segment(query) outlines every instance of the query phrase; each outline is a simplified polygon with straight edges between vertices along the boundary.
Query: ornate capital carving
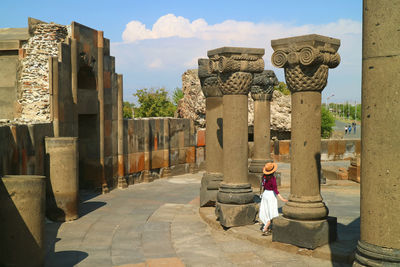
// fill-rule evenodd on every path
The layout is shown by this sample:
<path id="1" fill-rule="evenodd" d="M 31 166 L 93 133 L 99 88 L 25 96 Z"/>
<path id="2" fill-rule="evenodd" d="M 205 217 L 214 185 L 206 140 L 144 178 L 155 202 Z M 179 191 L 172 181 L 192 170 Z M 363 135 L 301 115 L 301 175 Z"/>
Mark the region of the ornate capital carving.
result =
<path id="1" fill-rule="evenodd" d="M 253 81 L 250 89 L 253 100 L 271 100 L 274 89 L 274 86 L 278 85 L 278 80 L 275 74 L 272 70 L 265 70 L 261 73 L 258 73 L 254 74 Z"/>
<path id="2" fill-rule="evenodd" d="M 203 93 L 205 97 L 222 97 L 222 93 L 219 87 L 218 79 L 216 74 L 212 74 L 210 71 L 209 66 L 209 59 L 199 59 L 198 62 L 198 75 L 200 79 L 201 87 Z"/>
<path id="3" fill-rule="evenodd" d="M 280 39 L 271 41 L 271 45 L 274 50 L 271 60 L 272 64 L 276 67 L 285 69 L 285 77 L 288 87 L 292 92 L 303 91 L 322 91 L 325 87 L 327 83 L 328 72 L 329 68 L 334 68 L 338 66 L 340 62 L 340 57 L 337 51 L 340 45 L 340 40 L 338 39 L 313 34 L 309 35 Z"/>
<path id="4" fill-rule="evenodd" d="M 232 47 L 224 47 L 208 51 L 209 60 L 209 64 L 208 68 L 210 72 L 216 74 L 219 86 L 223 94 L 242 94 L 246 95 L 248 94 L 253 77 L 253 73 L 258 73 L 263 71 L 264 67 L 264 61 L 261 57 L 265 54 L 263 49 Z"/>

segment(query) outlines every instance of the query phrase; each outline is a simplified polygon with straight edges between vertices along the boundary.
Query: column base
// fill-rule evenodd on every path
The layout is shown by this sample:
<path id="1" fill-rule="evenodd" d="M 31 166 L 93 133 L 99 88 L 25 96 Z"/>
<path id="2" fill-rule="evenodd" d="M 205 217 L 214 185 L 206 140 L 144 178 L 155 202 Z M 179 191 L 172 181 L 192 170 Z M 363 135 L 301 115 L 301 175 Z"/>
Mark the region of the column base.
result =
<path id="1" fill-rule="evenodd" d="M 146 170 L 142 171 L 142 179 L 140 179 L 144 182 L 142 183 L 148 183 L 153 181 L 153 178 L 149 170 Z"/>
<path id="2" fill-rule="evenodd" d="M 394 249 L 386 248 L 370 244 L 366 242 L 362 241 L 358 241 L 357 249 L 356 251 L 355 258 L 356 258 L 353 264 L 353 267 L 380 266 L 400 266 L 400 249 Z"/>
<path id="3" fill-rule="evenodd" d="M 210 207 L 215 206 L 218 191 L 220 182 L 224 181 L 223 180 L 223 175 L 220 173 L 204 173 L 204 174 L 202 178 L 200 192 L 200 207 Z"/>
<path id="4" fill-rule="evenodd" d="M 118 186 L 117 184 L 118 189 L 125 189 L 129 186 L 128 185 L 126 177 L 120 176 L 122 177 L 118 177 Z"/>
<path id="5" fill-rule="evenodd" d="M 310 249 L 314 249 L 329 243 L 335 241 L 337 236 L 337 217 L 327 217 L 326 219 L 311 221 L 306 221 L 290 219 L 280 216 L 277 218 L 273 219 L 273 226 L 272 241 L 286 243 L 291 244 L 296 246 Z"/>
<path id="6" fill-rule="evenodd" d="M 249 172 L 252 173 L 263 173 L 263 169 L 266 163 L 271 162 L 273 162 L 273 160 L 267 159 L 251 159 L 251 161 L 249 167 Z"/>
<path id="7" fill-rule="evenodd" d="M 233 204 L 226 204 L 218 202 L 217 201 L 216 206 L 215 213 L 221 225 L 225 227 L 231 227 L 249 225 L 254 224 L 258 211 L 258 207 L 256 203 L 252 203 L 239 205 Z"/>
<path id="8" fill-rule="evenodd" d="M 162 178 L 167 178 L 172 176 L 171 169 L 170 167 L 165 167 L 161 169 L 160 176 Z"/>

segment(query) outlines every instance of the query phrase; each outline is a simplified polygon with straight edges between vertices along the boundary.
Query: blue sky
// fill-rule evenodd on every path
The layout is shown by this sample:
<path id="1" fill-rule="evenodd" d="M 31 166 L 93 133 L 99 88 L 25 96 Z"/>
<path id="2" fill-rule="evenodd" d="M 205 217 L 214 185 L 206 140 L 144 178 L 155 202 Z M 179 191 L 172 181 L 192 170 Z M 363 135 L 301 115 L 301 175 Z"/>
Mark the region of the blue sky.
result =
<path id="1" fill-rule="evenodd" d="M 304 1 L 293 0 L 279 1 L 238 1 L 234 0 L 228 1 L 172 1 L 124 1 L 120 0 L 108 1 L 99 0 L 95 1 L 59 1 L 55 0 L 17 1 L 1 0 L 0 28 L 13 27 L 27 27 L 27 16 L 67 25 L 74 21 L 102 31 L 112 42 L 111 52 L 116 58 L 116 71 L 124 75 L 124 99 L 133 101 L 132 95 L 137 89 L 163 86 L 171 92 L 175 87 L 181 87 L 181 75 L 186 69 L 196 68 L 197 58 L 206 57 L 207 50 L 223 46 L 242 46 L 266 48 L 266 68 L 274 70 L 280 80 L 284 80 L 283 70 L 272 67 L 270 63 L 271 49 L 269 40 L 279 38 L 312 33 L 316 33 L 341 39 L 342 44 L 339 50 L 342 59 L 341 63 L 336 69 L 330 70 L 328 84 L 322 94 L 324 102 L 326 97 L 335 94 L 329 101 L 359 101 L 361 97 L 361 36 L 362 2 L 353 0 L 319 1 L 310 0 Z"/>

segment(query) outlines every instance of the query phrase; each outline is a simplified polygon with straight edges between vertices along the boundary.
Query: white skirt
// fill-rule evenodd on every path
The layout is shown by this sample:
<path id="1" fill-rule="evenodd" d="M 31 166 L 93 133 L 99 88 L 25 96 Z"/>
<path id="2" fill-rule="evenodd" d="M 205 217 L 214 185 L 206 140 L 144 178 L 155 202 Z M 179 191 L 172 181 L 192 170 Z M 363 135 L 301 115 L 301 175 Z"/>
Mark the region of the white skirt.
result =
<path id="1" fill-rule="evenodd" d="M 274 218 L 279 216 L 278 209 L 278 204 L 277 199 L 274 192 L 269 190 L 265 190 L 262 195 L 262 196 L 259 213 L 259 217 L 263 224 L 268 224 L 266 223 Z"/>

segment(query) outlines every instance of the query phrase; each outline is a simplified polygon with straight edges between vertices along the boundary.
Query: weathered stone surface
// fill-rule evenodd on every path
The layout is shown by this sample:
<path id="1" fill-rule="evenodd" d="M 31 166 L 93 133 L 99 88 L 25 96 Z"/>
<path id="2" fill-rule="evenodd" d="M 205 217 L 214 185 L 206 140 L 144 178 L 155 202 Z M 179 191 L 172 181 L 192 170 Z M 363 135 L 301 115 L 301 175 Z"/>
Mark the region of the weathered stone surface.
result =
<path id="1" fill-rule="evenodd" d="M 47 215 L 51 220 L 58 221 L 70 221 L 78 218 L 79 184 L 79 172 L 78 168 L 79 164 L 78 137 L 45 137 L 46 152 L 49 156 L 49 169 L 50 175 L 49 184 L 47 192 L 46 211 Z"/>
<path id="2" fill-rule="evenodd" d="M 200 207 L 212 206 L 216 206 L 215 205 L 217 199 L 217 195 L 220 183 L 224 180 L 222 174 L 217 174 L 209 173 L 205 172 L 203 176 L 201 181 L 200 196 Z"/>
<path id="3" fill-rule="evenodd" d="M 353 264 L 354 267 L 375 266 L 389 266 L 387 267 L 396 266 L 400 266 L 400 250 L 393 248 L 389 248 L 378 246 L 362 241 L 358 241 L 357 249 L 357 253 L 355 255 L 356 260 Z"/>
<path id="4" fill-rule="evenodd" d="M 282 216 L 274 219 L 273 222 L 273 226 L 272 241 L 286 243 L 295 245 L 300 247 L 304 247 L 310 249 L 314 249 L 323 245 L 327 244 L 336 240 L 337 234 L 337 221 L 336 217 L 327 217 L 327 219 L 311 221 L 304 221 L 289 219 Z"/>
<path id="5" fill-rule="evenodd" d="M 26 123 L 35 122 L 33 123 L 50 122 L 50 103 L 49 80 L 49 73 L 48 58 L 52 56 L 58 56 L 58 45 L 67 38 L 69 30 L 68 26 L 60 25 L 52 23 L 36 24 L 32 37 L 21 47 L 26 51 L 26 55 L 21 61 L 21 69 L 18 81 L 18 103 L 20 106 L 20 115 L 14 122 Z"/>
<path id="6" fill-rule="evenodd" d="M 0 266 L 43 266 L 44 262 L 44 229 L 45 207 L 45 176 L 21 175 L 6 175 L 0 179 Z"/>
<path id="7" fill-rule="evenodd" d="M 218 202 L 228 204 L 243 204 L 252 203 L 254 198 L 254 194 L 253 192 L 250 184 L 231 184 L 221 183 L 219 186 L 219 192 L 217 196 L 217 198 Z"/>
<path id="8" fill-rule="evenodd" d="M 243 205 L 226 204 L 217 202 L 216 205 L 215 213 L 221 225 L 225 227 L 230 227 L 248 225 L 254 223 L 256 216 L 258 212 L 258 207 L 256 203 L 245 204 Z"/>
<path id="9" fill-rule="evenodd" d="M 182 90 L 184 94 L 184 98 L 179 101 L 178 107 L 175 114 L 175 117 L 192 119 L 195 123 L 195 127 L 205 128 L 205 114 L 206 110 L 205 101 L 205 97 L 201 89 L 200 79 L 199 79 L 197 74 L 197 70 L 187 70 L 182 76 Z"/>
<path id="10" fill-rule="evenodd" d="M 175 116 L 179 118 L 189 118 L 194 120 L 197 128 L 205 128 L 205 112 L 206 106 L 204 93 L 201 90 L 200 80 L 197 74 L 197 70 L 187 70 L 182 76 L 182 89 L 185 97 L 179 102 Z M 280 92 L 274 89 L 271 104 L 271 129 L 280 132 L 287 132 L 291 130 L 291 102 L 290 95 L 284 95 Z M 248 100 L 248 125 L 254 125 L 254 100 L 249 93 Z"/>

